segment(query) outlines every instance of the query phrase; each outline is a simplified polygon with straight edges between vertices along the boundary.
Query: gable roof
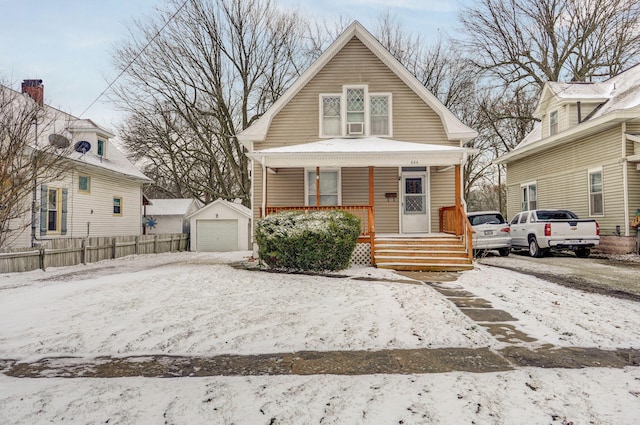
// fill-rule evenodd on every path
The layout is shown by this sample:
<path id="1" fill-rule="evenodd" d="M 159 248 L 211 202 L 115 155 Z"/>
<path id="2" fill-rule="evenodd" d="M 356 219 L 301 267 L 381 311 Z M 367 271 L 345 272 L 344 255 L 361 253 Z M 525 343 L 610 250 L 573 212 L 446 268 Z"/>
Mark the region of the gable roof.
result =
<path id="1" fill-rule="evenodd" d="M 236 136 L 241 143 L 251 151 L 251 142 L 264 141 L 272 120 L 295 96 L 305 86 L 345 47 L 347 43 L 355 37 L 360 41 L 427 104 L 437 113 L 443 124 L 448 140 L 460 140 L 464 143 L 476 137 L 478 133 L 465 125 L 428 90 L 396 59 L 390 53 L 383 45 L 357 21 L 354 21 L 296 81 L 262 116 L 249 127 Z"/>
<path id="2" fill-rule="evenodd" d="M 497 164 L 509 162 L 557 145 L 573 140 L 577 137 L 585 137 L 629 120 L 640 120 L 640 63 L 603 82 L 589 83 L 568 83 L 546 82 L 534 115 L 539 118 L 544 112 L 542 105 L 552 97 L 567 102 L 601 102 L 600 106 L 596 109 L 578 125 L 545 138 L 542 137 L 542 125 L 538 124 L 512 151 L 495 160 Z"/>
<path id="3" fill-rule="evenodd" d="M 33 149 L 37 146 L 48 146 L 50 134 L 59 134 L 71 140 L 74 133 L 95 132 L 106 139 L 108 156 L 102 157 L 84 154 L 71 149 L 65 149 L 58 154 L 72 161 L 113 173 L 120 174 L 141 182 L 151 182 L 152 180 L 143 174 L 118 148 L 111 139 L 116 138 L 114 134 L 89 119 L 82 119 L 45 104 L 44 106 L 48 122 L 46 127 L 38 131 L 38 139 Z M 34 102 L 30 97 L 1 84 L 0 89 L 12 96 L 12 101 L 21 102 Z"/>
<path id="4" fill-rule="evenodd" d="M 176 199 L 149 199 L 151 203 L 147 206 L 146 211 L 147 215 L 165 216 L 166 215 L 186 215 L 191 207 L 195 203 L 199 208 L 199 204 L 195 199 L 187 198 L 178 198 Z"/>
<path id="5" fill-rule="evenodd" d="M 251 218 L 253 212 L 249 208 L 239 203 L 229 201 L 219 198 L 211 203 L 199 209 L 186 217 L 191 218 L 198 215 L 203 213 L 209 209 L 217 206 L 221 206 L 227 208 L 236 212 L 248 218 Z"/>

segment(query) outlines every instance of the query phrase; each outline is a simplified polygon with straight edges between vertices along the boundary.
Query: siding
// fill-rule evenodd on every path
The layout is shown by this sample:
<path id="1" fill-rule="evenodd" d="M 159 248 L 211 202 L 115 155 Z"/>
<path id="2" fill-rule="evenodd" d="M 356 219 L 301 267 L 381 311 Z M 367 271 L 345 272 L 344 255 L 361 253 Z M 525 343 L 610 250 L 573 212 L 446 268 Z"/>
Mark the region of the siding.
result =
<path id="1" fill-rule="evenodd" d="M 624 201 L 621 158 L 621 131 L 619 126 L 599 134 L 565 144 L 508 164 L 507 168 L 508 216 L 511 217 L 520 211 L 520 184 L 532 181 L 537 181 L 537 196 L 538 208 L 566 208 L 585 218 L 589 217 L 588 169 L 603 166 L 603 180 L 605 217 L 595 217 L 600 224 L 603 234 L 612 233 L 617 225 L 624 227 Z"/>
<path id="2" fill-rule="evenodd" d="M 458 146 L 458 142 L 448 142 L 440 117 L 427 105 L 372 53 L 358 40 L 354 38 L 274 117 L 265 142 L 255 144 L 255 150 L 279 146 L 304 143 L 319 140 L 319 94 L 324 93 L 341 93 L 343 84 L 368 84 L 370 93 L 379 92 L 392 92 L 392 113 L 393 139 L 407 141 Z"/>
<path id="3" fill-rule="evenodd" d="M 439 209 L 442 207 L 455 205 L 455 169 L 453 168 L 440 172 L 437 171 L 437 167 L 431 167 L 430 171 L 431 211 L 431 232 L 439 232 Z"/>

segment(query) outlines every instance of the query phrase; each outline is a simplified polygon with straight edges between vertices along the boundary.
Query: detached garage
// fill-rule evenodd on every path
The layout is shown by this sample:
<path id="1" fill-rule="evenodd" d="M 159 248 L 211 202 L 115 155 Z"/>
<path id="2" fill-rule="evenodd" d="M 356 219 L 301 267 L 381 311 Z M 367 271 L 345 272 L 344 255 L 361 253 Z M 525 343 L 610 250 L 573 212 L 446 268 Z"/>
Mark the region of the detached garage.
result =
<path id="1" fill-rule="evenodd" d="M 190 251 L 207 252 L 249 251 L 250 224 L 251 210 L 241 204 L 218 199 L 189 216 L 191 228 Z"/>

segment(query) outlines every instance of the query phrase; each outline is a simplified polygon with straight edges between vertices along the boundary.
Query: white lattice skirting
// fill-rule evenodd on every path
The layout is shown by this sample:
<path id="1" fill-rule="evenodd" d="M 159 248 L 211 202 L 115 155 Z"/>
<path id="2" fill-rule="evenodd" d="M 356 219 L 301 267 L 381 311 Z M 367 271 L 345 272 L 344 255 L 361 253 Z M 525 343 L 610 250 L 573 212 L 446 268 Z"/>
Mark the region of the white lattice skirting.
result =
<path id="1" fill-rule="evenodd" d="M 369 243 L 358 243 L 356 246 L 351 258 L 351 265 L 360 265 L 371 266 L 371 248 Z"/>

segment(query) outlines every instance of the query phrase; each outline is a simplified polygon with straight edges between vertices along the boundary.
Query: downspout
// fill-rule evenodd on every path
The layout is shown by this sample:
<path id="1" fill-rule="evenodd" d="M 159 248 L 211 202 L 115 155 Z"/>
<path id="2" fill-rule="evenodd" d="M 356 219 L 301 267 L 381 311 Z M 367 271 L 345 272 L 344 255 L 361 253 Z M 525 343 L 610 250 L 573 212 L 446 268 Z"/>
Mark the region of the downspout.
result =
<path id="1" fill-rule="evenodd" d="M 37 239 L 36 236 L 36 220 L 38 212 L 37 211 L 38 207 L 37 202 L 37 190 L 38 186 L 37 181 L 37 154 L 34 159 L 33 170 L 33 186 L 31 220 L 31 247 L 34 247 Z M 35 122 L 35 149 L 38 150 L 38 122 L 36 117 Z"/>
<path id="2" fill-rule="evenodd" d="M 621 129 L 622 136 L 621 138 L 622 154 L 621 167 L 622 165 L 623 188 L 624 214 L 625 226 L 624 225 L 625 232 L 624 236 L 630 236 L 629 226 L 630 222 L 629 205 L 628 182 L 628 175 L 627 164 L 628 166 L 626 151 L 626 122 L 622 122 Z"/>

